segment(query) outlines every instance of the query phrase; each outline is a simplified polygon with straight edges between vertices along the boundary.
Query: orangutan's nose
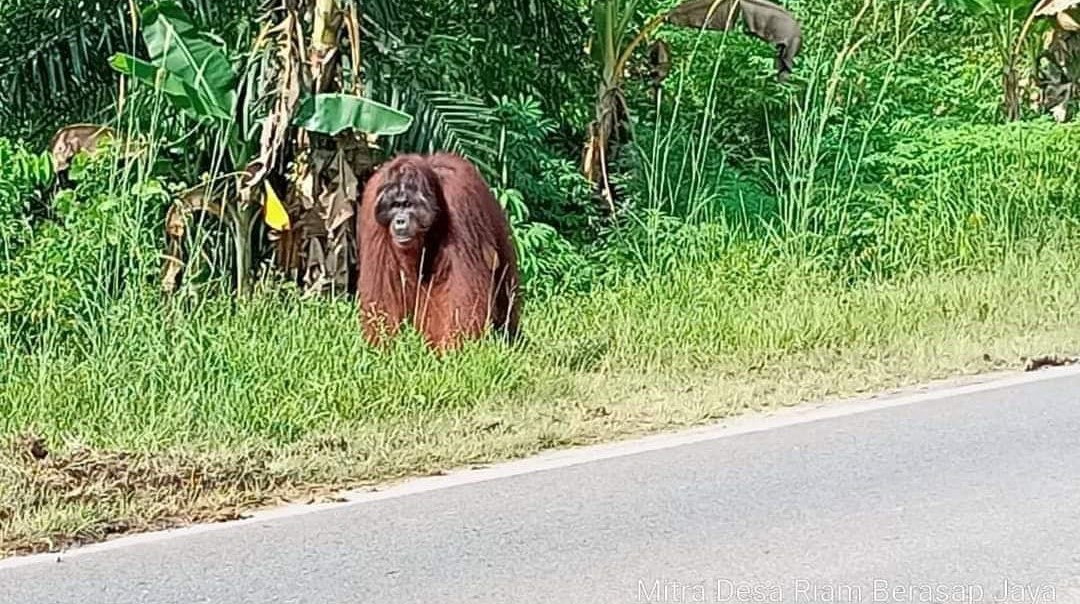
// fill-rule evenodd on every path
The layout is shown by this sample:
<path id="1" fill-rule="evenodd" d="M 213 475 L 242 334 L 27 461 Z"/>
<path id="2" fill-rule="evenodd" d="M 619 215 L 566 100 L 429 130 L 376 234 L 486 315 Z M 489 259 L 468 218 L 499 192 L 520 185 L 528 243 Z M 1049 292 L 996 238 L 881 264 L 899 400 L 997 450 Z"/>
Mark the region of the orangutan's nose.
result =
<path id="1" fill-rule="evenodd" d="M 405 216 L 398 215 L 393 219 L 391 227 L 395 235 L 403 235 L 407 234 L 408 226 L 408 220 Z"/>

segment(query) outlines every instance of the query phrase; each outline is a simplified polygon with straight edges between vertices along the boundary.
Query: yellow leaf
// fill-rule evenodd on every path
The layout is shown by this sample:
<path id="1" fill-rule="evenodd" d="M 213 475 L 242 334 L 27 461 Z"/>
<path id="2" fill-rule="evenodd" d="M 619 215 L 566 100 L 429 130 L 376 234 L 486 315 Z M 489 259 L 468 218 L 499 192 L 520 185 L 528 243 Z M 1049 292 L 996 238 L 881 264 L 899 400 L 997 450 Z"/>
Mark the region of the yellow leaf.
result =
<path id="1" fill-rule="evenodd" d="M 288 230 L 290 227 L 290 220 L 288 214 L 273 188 L 268 181 L 264 181 L 265 189 L 264 220 L 267 225 L 276 230 Z"/>

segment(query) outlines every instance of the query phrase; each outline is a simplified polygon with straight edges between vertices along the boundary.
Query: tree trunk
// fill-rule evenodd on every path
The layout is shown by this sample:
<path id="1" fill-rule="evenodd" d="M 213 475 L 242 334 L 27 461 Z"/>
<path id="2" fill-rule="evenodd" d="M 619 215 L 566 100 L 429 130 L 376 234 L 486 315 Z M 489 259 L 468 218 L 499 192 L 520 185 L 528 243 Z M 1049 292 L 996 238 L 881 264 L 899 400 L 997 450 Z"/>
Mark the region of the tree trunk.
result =
<path id="1" fill-rule="evenodd" d="M 342 152 L 337 140 L 315 133 L 301 133 L 301 142 L 307 141 L 308 158 L 301 170 L 300 188 L 302 211 L 299 223 L 300 229 L 301 283 L 307 294 L 327 292 L 342 293 L 349 291 L 354 261 L 354 221 L 350 218 L 354 213 L 355 198 L 350 199 L 356 190 L 345 186 L 346 181 L 355 180 L 355 174 L 344 174 L 351 169 L 341 160 Z M 341 90 L 341 78 L 339 40 L 345 16 L 336 0 L 316 0 L 313 9 L 313 26 L 309 57 L 311 93 L 316 94 Z"/>
<path id="2" fill-rule="evenodd" d="M 1017 121 L 1020 117 L 1020 105 L 1019 82 L 1018 71 L 1014 62 L 1010 60 L 1005 66 L 1002 79 L 1003 97 L 1002 110 L 1006 121 Z"/>

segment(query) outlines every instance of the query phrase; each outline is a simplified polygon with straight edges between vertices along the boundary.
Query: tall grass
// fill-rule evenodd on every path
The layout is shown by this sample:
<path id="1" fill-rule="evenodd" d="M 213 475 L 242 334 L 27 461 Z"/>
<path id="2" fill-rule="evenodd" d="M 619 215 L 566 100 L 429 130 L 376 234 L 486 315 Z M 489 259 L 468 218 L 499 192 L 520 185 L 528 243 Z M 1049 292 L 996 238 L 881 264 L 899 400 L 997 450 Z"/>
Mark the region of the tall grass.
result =
<path id="1" fill-rule="evenodd" d="M 641 164 L 640 213 L 628 216 L 634 231 L 644 235 L 634 242 L 636 259 L 644 266 L 664 265 L 672 222 L 663 217 L 674 216 L 681 225 L 720 224 L 726 240 L 712 242 L 720 255 L 733 241 L 764 240 L 765 245 L 799 257 L 814 257 L 835 252 L 836 235 L 848 232 L 865 178 L 867 158 L 873 151 L 871 140 L 887 134 L 885 100 L 894 84 L 896 68 L 930 17 L 931 1 L 899 2 L 882 11 L 872 0 L 863 0 L 857 13 L 846 21 L 845 31 L 838 41 L 826 37 L 824 24 L 835 18 L 832 6 L 820 17 L 810 13 L 805 30 L 811 35 L 797 75 L 798 93 L 791 87 L 776 88 L 776 93 L 787 95 L 787 111 L 778 119 L 766 112 L 766 125 L 775 120 L 782 125 L 782 133 L 766 128 L 769 153 L 753 176 L 770 187 L 776 205 L 748 204 L 740 189 L 733 192 L 724 149 L 716 147 L 714 135 L 727 124 L 717 119 L 724 99 L 721 67 L 746 58 L 728 52 L 727 37 L 703 50 L 704 37 L 716 34 L 698 31 L 685 64 L 680 68 L 670 112 L 662 111 L 663 96 L 657 99 L 657 118 L 644 143 L 633 146 Z M 870 104 L 852 113 L 853 60 L 865 46 L 886 44 L 892 47 L 875 90 L 863 91 Z M 684 134 L 683 91 L 694 71 L 711 73 L 703 105 L 693 117 L 693 134 Z"/>
<path id="2" fill-rule="evenodd" d="M 61 443 L 65 438 L 106 448 L 164 450 L 175 447 L 213 450 L 250 441 L 285 445 L 326 432 L 348 431 L 363 425 L 410 422 L 496 403 L 540 406 L 553 385 L 572 383 L 575 374 L 678 373 L 776 364 L 815 351 L 858 351 L 904 356 L 903 346 L 916 334 L 938 338 L 952 330 L 958 338 L 974 337 L 988 346 L 999 336 L 1060 327 L 1077 304 L 1074 250 L 1014 255 L 997 268 L 963 277 L 929 276 L 907 283 L 888 282 L 851 288 L 809 264 L 778 263 L 752 247 L 741 247 L 709 265 L 680 267 L 666 276 L 582 296 L 555 298 L 527 315 L 528 345 L 512 349 L 482 341 L 442 360 L 427 352 L 415 334 L 408 334 L 387 351 L 373 351 L 361 339 L 352 304 L 262 295 L 240 305 L 217 299 L 187 313 L 172 312 L 149 298 L 124 298 L 87 330 L 79 347 L 44 346 L 33 354 L 9 355 L 0 376 L 0 435 L 33 429 Z"/>

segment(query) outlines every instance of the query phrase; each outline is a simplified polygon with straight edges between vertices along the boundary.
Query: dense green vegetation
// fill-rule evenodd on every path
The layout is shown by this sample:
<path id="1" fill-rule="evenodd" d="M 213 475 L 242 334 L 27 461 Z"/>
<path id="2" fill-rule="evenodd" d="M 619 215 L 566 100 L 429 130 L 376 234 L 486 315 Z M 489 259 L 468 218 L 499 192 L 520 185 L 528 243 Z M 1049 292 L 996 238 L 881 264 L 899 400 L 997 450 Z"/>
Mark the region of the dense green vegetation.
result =
<path id="1" fill-rule="evenodd" d="M 480 164 L 512 220 L 526 288 L 522 345 L 478 342 L 442 359 L 427 351 L 411 332 L 381 352 L 364 344 L 349 296 L 305 295 L 296 278 L 277 275 L 261 221 L 254 227 L 258 274 L 251 291 L 237 292 L 235 229 L 209 217 L 177 292 L 161 293 L 166 216 L 171 204 L 200 182 L 244 167 L 257 148 L 269 96 L 260 28 L 283 18 L 276 4 L 183 0 L 178 6 L 222 43 L 239 81 L 241 118 L 202 120 L 109 66 L 114 53 L 150 56 L 127 1 L 20 0 L 0 8 L 0 437 L 13 444 L 0 451 L 0 552 L 48 548 L 112 533 L 222 517 L 285 497 L 723 417 L 734 412 L 1014 364 L 1023 355 L 1080 350 L 1080 282 L 1080 133 L 1025 102 L 1015 120 L 1002 111 L 1002 49 L 1014 43 L 1028 9 L 990 10 L 978 3 L 895 0 L 791 0 L 783 4 L 801 20 L 805 40 L 792 78 L 781 85 L 773 72 L 774 49 L 747 36 L 660 27 L 655 34 L 672 48 L 672 69 L 656 98 L 651 95 L 645 44 L 633 53 L 621 89 L 628 115 L 608 166 L 615 191 L 614 212 L 581 171 L 605 67 L 584 50 L 604 30 L 593 0 L 360 2 L 362 81 L 347 60 L 341 89 L 361 83 L 368 97 L 413 116 L 408 132 L 380 139 L 382 158 L 397 151 L 456 150 Z M 122 138 L 75 159 L 66 175 L 55 175 L 45 147 L 57 128 L 79 122 L 108 123 Z M 629 16 L 618 46 L 672 2 L 595 0 Z M 276 188 L 294 175 L 280 166 Z"/>

